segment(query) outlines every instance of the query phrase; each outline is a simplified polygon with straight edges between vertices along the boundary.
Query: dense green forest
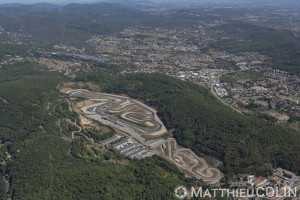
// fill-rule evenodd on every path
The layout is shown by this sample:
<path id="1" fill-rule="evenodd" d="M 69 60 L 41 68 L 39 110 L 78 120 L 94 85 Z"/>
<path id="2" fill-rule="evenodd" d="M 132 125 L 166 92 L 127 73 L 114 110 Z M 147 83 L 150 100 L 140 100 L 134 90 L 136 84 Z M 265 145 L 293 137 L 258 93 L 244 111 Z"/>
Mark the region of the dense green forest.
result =
<path id="1" fill-rule="evenodd" d="M 1 177 L 0 184 L 0 199 L 3 200 L 7 199 L 6 190 L 6 185 L 4 177 Z"/>
<path id="2" fill-rule="evenodd" d="M 53 107 L 62 94 L 55 87 L 65 79 L 60 73 L 49 72 L 37 64 L 31 63 L 23 63 L 0 68 L 0 109 L 2 113 L 0 117 L 0 129 L 1 147 L 0 156 L 2 164 L 1 169 L 2 175 L 6 174 L 10 175 L 10 188 L 9 193 L 13 199 L 93 199 L 174 199 L 173 192 L 175 186 L 194 184 L 192 180 L 184 178 L 183 174 L 179 172 L 175 166 L 158 157 L 147 158 L 140 161 L 133 160 L 126 164 L 117 164 L 102 162 L 93 162 L 92 160 L 75 158 L 68 153 L 72 144 L 63 139 L 56 124 L 59 117 L 64 116 L 73 119 L 72 113 L 55 109 L 48 109 L 49 105 Z M 11 159 L 7 158 L 7 153 L 11 154 Z"/>
<path id="3" fill-rule="evenodd" d="M 232 111 L 218 102 L 210 93 L 208 90 L 189 82 L 185 82 L 160 74 L 132 74 L 124 76 L 119 75 L 109 75 L 101 73 L 88 73 L 80 75 L 75 79 L 78 81 L 91 81 L 99 84 L 103 92 L 122 94 L 126 94 L 134 98 L 139 99 L 150 105 L 158 108 L 158 113 L 168 129 L 175 129 L 174 136 L 181 145 L 191 148 L 199 155 L 208 155 L 216 157 L 224 162 L 223 172 L 229 177 L 236 173 L 254 173 L 258 175 L 265 175 L 269 173 L 270 164 L 275 167 L 278 166 L 300 173 L 300 158 L 297 156 L 300 152 L 300 136 L 298 132 L 281 127 L 270 122 L 265 121 L 249 116 L 243 116 Z"/>
<path id="4" fill-rule="evenodd" d="M 28 55 L 28 54 L 25 47 L 21 45 L 11 44 L 5 44 L 1 43 L 0 46 L 0 60 L 6 55 L 13 55 L 24 56 Z"/>

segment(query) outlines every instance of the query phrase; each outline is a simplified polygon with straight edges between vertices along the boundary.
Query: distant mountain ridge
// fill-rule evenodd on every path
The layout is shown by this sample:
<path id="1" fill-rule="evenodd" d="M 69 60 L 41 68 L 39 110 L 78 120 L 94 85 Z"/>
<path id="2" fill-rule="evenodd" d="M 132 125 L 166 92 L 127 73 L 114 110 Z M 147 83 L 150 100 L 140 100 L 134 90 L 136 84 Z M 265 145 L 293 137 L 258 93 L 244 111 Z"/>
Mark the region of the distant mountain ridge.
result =
<path id="1" fill-rule="evenodd" d="M 26 33 L 32 35 L 34 39 L 41 41 L 46 41 L 51 44 L 60 43 L 62 32 L 64 29 L 64 44 L 82 46 L 91 35 L 98 34 L 110 34 L 122 30 L 127 27 L 138 25 L 149 25 L 153 26 L 157 25 L 170 26 L 174 24 L 181 24 L 180 20 L 171 17 L 150 15 L 140 10 L 115 4 L 107 3 L 85 4 L 77 4 L 73 3 L 65 6 L 59 6 L 51 4 L 34 4 L 32 5 L 10 4 L 0 7 L 0 25 L 9 31 Z"/>

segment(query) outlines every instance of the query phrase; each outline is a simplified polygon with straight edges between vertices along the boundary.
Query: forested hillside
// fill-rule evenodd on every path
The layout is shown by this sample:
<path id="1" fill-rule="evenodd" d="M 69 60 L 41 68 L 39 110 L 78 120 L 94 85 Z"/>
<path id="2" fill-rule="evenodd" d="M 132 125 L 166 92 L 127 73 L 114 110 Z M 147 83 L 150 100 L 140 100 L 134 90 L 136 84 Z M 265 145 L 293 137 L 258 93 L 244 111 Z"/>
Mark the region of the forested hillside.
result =
<path id="1" fill-rule="evenodd" d="M 184 82 L 161 74 L 132 74 L 124 76 L 115 76 L 99 73 L 88 73 L 77 77 L 76 81 L 91 81 L 99 84 L 103 92 L 122 94 L 126 94 L 131 97 L 145 101 L 145 103 L 158 108 L 158 113 L 168 129 L 175 129 L 174 136 L 181 145 L 191 148 L 199 155 L 208 155 L 216 157 L 224 162 L 223 172 L 229 177 L 235 173 L 255 173 L 259 175 L 269 174 L 269 169 L 271 163 L 273 167 L 283 167 L 291 170 L 300 173 L 300 159 L 298 155 L 300 154 L 300 133 L 287 129 L 266 121 L 262 121 L 250 116 L 243 116 L 230 110 L 230 109 L 221 104 L 212 96 L 208 90 L 194 84 L 188 82 Z"/>
<path id="2" fill-rule="evenodd" d="M 42 67 L 33 63 L 22 63 L 0 68 L 0 107 L 1 113 L 0 117 L 1 159 L 1 173 L 10 177 L 10 184 L 9 193 L 12 199 L 20 200 L 35 199 L 138 199 L 173 199 L 173 191 L 175 186 L 193 184 L 190 180 L 185 179 L 182 173 L 178 171 L 176 167 L 157 157 L 148 158 L 141 161 L 131 161 L 127 164 L 117 164 L 72 157 L 69 152 L 72 143 L 62 139 L 57 122 L 60 113 L 64 113 L 65 117 L 73 114 L 66 110 L 57 114 L 57 109 L 53 109 L 62 95 L 55 87 L 66 79 L 59 73 L 48 72 Z M 1 181 L 1 195 L 4 186 Z"/>
<path id="3" fill-rule="evenodd" d="M 21 45 L 9 44 L 0 44 L 0 62 L 2 58 L 6 55 L 10 55 L 25 56 L 29 54 L 26 52 L 26 48 L 25 47 Z"/>

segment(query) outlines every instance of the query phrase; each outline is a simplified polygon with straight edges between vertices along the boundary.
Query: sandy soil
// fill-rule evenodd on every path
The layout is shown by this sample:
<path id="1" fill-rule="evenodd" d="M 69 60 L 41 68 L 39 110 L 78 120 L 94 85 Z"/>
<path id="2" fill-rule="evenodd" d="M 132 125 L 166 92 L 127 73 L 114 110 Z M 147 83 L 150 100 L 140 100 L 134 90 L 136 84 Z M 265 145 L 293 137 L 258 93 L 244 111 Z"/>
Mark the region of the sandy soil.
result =
<path id="1" fill-rule="evenodd" d="M 92 105 L 98 103 L 100 103 L 92 100 L 84 100 L 86 101 L 82 101 L 77 103 L 76 104 L 75 106 L 80 109 L 83 107 Z"/>
<path id="2" fill-rule="evenodd" d="M 154 125 L 154 124 L 150 122 L 146 122 L 146 125 L 151 127 L 156 125 Z"/>

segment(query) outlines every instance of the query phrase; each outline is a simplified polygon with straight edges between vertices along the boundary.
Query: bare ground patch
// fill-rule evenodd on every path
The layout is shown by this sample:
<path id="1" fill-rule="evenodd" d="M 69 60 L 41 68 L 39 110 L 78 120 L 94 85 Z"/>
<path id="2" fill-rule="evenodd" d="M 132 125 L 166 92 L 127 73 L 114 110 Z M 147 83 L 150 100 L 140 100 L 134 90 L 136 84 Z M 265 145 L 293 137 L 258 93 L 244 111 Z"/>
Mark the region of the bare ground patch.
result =
<path id="1" fill-rule="evenodd" d="M 78 109 L 82 109 L 80 108 L 91 105 L 98 103 L 100 103 L 92 100 L 84 100 L 86 101 L 82 101 L 75 104 L 77 105 L 75 105 Z"/>
<path id="2" fill-rule="evenodd" d="M 60 84 L 56 87 L 63 93 L 67 93 L 65 92 L 72 90 L 76 88 L 76 89 L 80 88 L 81 89 L 85 89 L 87 88 L 91 90 L 100 92 L 101 90 L 101 88 L 97 85 L 91 82 L 64 82 Z"/>
<path id="3" fill-rule="evenodd" d="M 68 69 L 74 66 L 74 63 L 73 63 L 69 61 L 65 61 L 54 59 L 53 59 L 42 58 L 38 60 L 39 63 L 43 65 L 44 65 L 50 69 L 54 69 L 60 71 L 62 71 L 64 69 Z"/>
<path id="4" fill-rule="evenodd" d="M 4 99 L 5 98 L 0 97 L 0 100 L 7 104 L 9 103 Z"/>

